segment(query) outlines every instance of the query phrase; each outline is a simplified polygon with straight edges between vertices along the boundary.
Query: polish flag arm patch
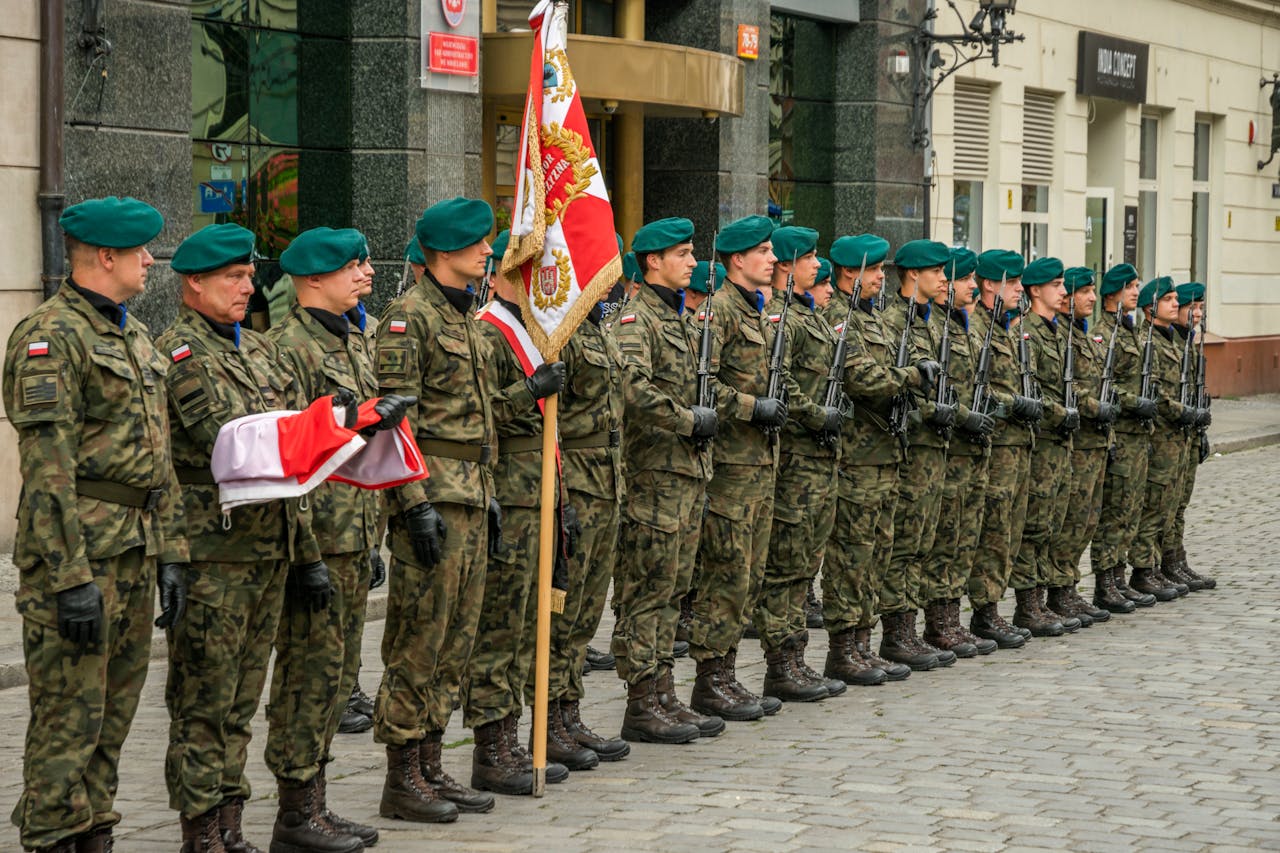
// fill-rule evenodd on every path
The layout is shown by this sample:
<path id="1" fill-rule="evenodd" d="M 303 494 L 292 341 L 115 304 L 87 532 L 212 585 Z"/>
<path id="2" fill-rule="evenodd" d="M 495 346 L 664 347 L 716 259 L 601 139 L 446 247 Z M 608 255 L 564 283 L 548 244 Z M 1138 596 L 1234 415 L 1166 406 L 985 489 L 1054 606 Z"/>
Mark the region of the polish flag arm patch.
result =
<path id="1" fill-rule="evenodd" d="M 176 363 L 192 355 L 190 345 L 184 344 L 171 351 L 171 357 L 173 362 Z"/>
<path id="2" fill-rule="evenodd" d="M 770 322 L 776 324 L 780 322 L 781 318 L 781 313 L 777 314 L 769 314 L 768 318 Z"/>
<path id="3" fill-rule="evenodd" d="M 28 343 L 27 353 L 29 357 L 47 356 L 49 352 L 49 345 L 48 341 L 37 341 Z"/>
<path id="4" fill-rule="evenodd" d="M 388 329 L 390 333 L 403 334 L 407 332 L 407 321 L 403 320 L 391 320 L 388 324 Z"/>
<path id="5" fill-rule="evenodd" d="M 621 317 L 618 322 L 621 324 L 625 324 L 634 323 L 636 320 L 636 314 L 629 314 Z"/>

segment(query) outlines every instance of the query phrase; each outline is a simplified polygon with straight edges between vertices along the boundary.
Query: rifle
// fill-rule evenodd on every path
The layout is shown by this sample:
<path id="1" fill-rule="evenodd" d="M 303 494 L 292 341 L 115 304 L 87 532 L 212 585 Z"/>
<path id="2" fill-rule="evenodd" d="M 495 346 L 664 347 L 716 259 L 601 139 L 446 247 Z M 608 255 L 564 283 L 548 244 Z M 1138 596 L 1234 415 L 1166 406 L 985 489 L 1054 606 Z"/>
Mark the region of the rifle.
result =
<path id="1" fill-rule="evenodd" d="M 1196 374 L 1196 406 L 1207 411 L 1211 404 L 1211 399 L 1207 390 L 1206 379 L 1206 368 L 1204 352 L 1205 334 L 1205 318 L 1207 306 L 1207 295 L 1203 304 L 1199 325 L 1198 356 Z M 1199 436 L 1199 461 L 1203 462 L 1208 456 L 1210 450 L 1207 437 L 1207 426 L 1200 426 L 1198 430 Z"/>
<path id="2" fill-rule="evenodd" d="M 935 395 L 935 403 L 940 406 L 953 405 L 956 391 L 950 386 L 948 368 L 951 351 L 951 345 L 949 328 L 950 324 L 950 317 L 954 302 L 954 282 L 948 278 L 947 289 L 947 298 L 944 310 L 942 337 L 939 350 L 939 361 L 941 368 Z M 949 439 L 952 431 L 952 426 L 937 427 L 938 434 L 945 439 Z"/>
<path id="3" fill-rule="evenodd" d="M 890 432 L 896 436 L 905 456 L 908 447 L 907 424 L 909 413 L 917 408 L 911 391 L 904 391 L 894 397 L 889 422 Z M 917 314 L 917 303 L 913 297 L 909 302 L 906 312 L 904 328 L 899 343 L 895 366 L 899 368 L 907 368 L 910 355 L 910 337 L 912 324 Z"/>
<path id="4" fill-rule="evenodd" d="M 1114 386 L 1115 349 L 1118 332 L 1122 322 L 1123 310 L 1122 304 L 1118 303 L 1115 315 L 1115 323 L 1109 340 L 1101 378 L 1098 396 L 1099 402 L 1115 405 L 1117 395 Z M 1110 425 L 1098 424 L 1099 431 L 1106 432 L 1110 431 Z"/>
<path id="5" fill-rule="evenodd" d="M 1147 333 L 1144 345 L 1139 396 L 1144 399 L 1154 400 L 1154 382 L 1152 374 L 1153 366 L 1153 335 L 1154 323 L 1148 318 L 1147 325 Z M 1144 425 L 1150 425 L 1153 420 L 1143 419 Z"/>
<path id="6" fill-rule="evenodd" d="M 866 253 L 864 253 L 862 266 L 850 294 L 845 320 L 842 326 L 828 374 L 823 405 L 837 408 L 845 419 L 853 416 L 853 406 L 843 389 L 843 380 L 847 347 L 847 336 L 855 307 L 860 298 L 862 285 L 862 279 L 866 266 Z M 834 447 L 838 439 L 838 435 L 824 432 L 818 437 L 819 444 L 824 447 Z"/>
<path id="7" fill-rule="evenodd" d="M 974 391 L 971 409 L 985 415 L 989 415 L 991 406 L 989 379 L 991 364 L 991 351 L 994 327 L 1003 315 L 1003 294 L 1007 278 L 1002 274 L 1001 286 L 993 301 L 991 321 L 986 332 L 975 374 Z"/>
<path id="8" fill-rule="evenodd" d="M 1074 325 L 1076 317 L 1074 295 L 1070 295 L 1070 306 L 1068 336 L 1064 358 L 1063 375 L 1062 379 L 1063 383 L 1064 407 L 1068 409 L 1078 409 L 1078 400 L 1074 385 L 1075 381 L 1074 372 Z M 1069 436 L 1072 432 L 1064 430 L 1062 435 Z"/>
<path id="9" fill-rule="evenodd" d="M 785 384 L 785 367 L 786 331 L 785 326 L 794 289 L 794 269 L 797 256 L 793 255 L 791 270 L 788 274 L 783 302 L 771 351 L 769 364 L 766 396 L 778 400 L 785 406 L 787 402 L 788 394 Z M 772 436 L 776 436 L 779 428 L 769 427 L 765 431 Z"/>
<path id="10" fill-rule="evenodd" d="M 715 287 L 715 265 L 714 249 L 708 271 L 708 287 L 707 296 L 702 305 L 702 320 L 697 378 L 698 383 L 697 396 L 697 405 L 714 409 L 716 398 L 716 388 L 714 384 L 711 367 L 712 357 L 712 305 Z"/>
<path id="11" fill-rule="evenodd" d="M 1180 391 L 1179 401 L 1182 406 L 1191 408 L 1196 406 L 1196 401 L 1192 398 L 1195 391 L 1191 362 L 1193 355 L 1192 345 L 1193 331 L 1192 327 L 1188 324 L 1181 362 L 1179 383 Z"/>
<path id="12" fill-rule="evenodd" d="M 396 290 L 396 297 L 400 296 L 409 288 L 411 277 L 411 267 L 407 256 L 403 263 L 402 274 Z"/>
<path id="13" fill-rule="evenodd" d="M 487 303 L 491 284 L 491 278 L 494 267 L 493 255 L 486 259 L 485 273 L 476 295 L 476 305 L 481 306 Z"/>
<path id="14" fill-rule="evenodd" d="M 1022 396 L 1035 400 L 1042 400 L 1040 388 L 1031 368 L 1031 354 L 1026 330 L 1027 322 L 1026 318 L 1030 309 L 1030 299 L 1024 294 L 1020 300 L 1019 307 L 1019 328 L 1018 332 L 1019 358 Z M 1038 420 L 1031 425 L 1038 425 Z"/>

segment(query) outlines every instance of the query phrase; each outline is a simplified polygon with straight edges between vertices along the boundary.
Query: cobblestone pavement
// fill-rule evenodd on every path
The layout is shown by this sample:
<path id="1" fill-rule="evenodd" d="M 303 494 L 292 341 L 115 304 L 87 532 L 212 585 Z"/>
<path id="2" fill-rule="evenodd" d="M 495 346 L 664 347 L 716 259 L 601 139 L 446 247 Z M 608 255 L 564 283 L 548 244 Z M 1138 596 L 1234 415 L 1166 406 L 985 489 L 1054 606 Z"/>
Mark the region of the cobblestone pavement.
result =
<path id="1" fill-rule="evenodd" d="M 813 705 L 789 705 L 768 721 L 732 725 L 724 736 L 682 747 L 635 745 L 631 757 L 549 787 L 546 798 L 501 798 L 495 812 L 442 826 L 404 824 L 376 817 L 384 760 L 368 735 L 339 735 L 329 788 L 331 805 L 344 816 L 372 822 L 382 830 L 381 851 L 451 850 L 661 851 L 942 850 L 1280 849 L 1280 679 L 1273 639 L 1280 625 L 1280 446 L 1217 457 L 1203 467 L 1189 519 L 1192 564 L 1218 575 L 1219 587 L 1057 640 L 1045 640 L 886 686 L 850 690 L 842 697 Z M 162 699 L 164 668 L 153 664 L 138 719 L 125 749 L 117 850 L 176 851 L 180 834 L 161 781 L 167 722 Z M 26 690 L 0 690 L 0 808 L 7 815 L 19 793 Z M 245 813 L 250 837 L 265 849 L 274 815 L 274 789 L 260 759 L 265 727 L 260 717 L 250 757 L 256 795 Z M 617 731 L 625 696 L 613 673 L 593 673 L 583 716 L 600 729 Z M 469 777 L 469 733 L 454 724 L 447 736 L 446 767 L 464 780 Z M 366 635 L 364 685 L 376 685 L 382 622 L 374 622 Z M 748 683 L 759 685 L 765 667 L 745 644 L 740 669 Z M 0 850 L 18 849 L 14 829 L 0 828 Z M 811 663 L 825 655 L 825 635 L 819 630 L 810 649 Z M 676 674 L 686 691 L 693 679 L 692 665 L 685 659 Z"/>

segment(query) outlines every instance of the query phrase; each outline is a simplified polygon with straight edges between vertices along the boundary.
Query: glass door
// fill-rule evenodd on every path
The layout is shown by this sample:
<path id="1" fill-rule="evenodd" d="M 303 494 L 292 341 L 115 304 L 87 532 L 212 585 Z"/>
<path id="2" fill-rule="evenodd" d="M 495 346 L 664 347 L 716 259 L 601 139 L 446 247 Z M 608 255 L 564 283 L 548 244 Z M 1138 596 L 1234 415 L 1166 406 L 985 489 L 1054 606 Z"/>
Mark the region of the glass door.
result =
<path id="1" fill-rule="evenodd" d="M 1084 265 L 1092 269 L 1095 275 L 1095 282 L 1100 285 L 1102 276 L 1113 263 L 1113 246 L 1110 238 L 1112 232 L 1114 191 L 1110 188 L 1086 188 L 1085 250 Z M 1102 300 L 1099 298 L 1095 307 L 1094 316 L 1090 322 L 1094 322 L 1101 312 Z"/>

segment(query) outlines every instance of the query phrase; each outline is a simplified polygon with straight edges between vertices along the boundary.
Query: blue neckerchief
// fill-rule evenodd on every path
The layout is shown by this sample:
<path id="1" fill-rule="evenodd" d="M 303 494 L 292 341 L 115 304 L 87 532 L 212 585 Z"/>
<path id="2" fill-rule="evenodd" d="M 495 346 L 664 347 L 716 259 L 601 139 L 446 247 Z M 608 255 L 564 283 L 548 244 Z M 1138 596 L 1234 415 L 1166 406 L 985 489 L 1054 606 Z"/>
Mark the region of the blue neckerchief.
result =
<path id="1" fill-rule="evenodd" d="M 125 327 L 127 319 L 127 305 L 124 303 L 120 303 L 119 306 L 120 311 L 119 318 L 119 328 L 123 331 Z"/>
<path id="2" fill-rule="evenodd" d="M 917 302 L 917 314 L 923 321 L 927 323 L 931 313 L 932 303 L 926 303 L 922 306 Z"/>
<path id="3" fill-rule="evenodd" d="M 754 293 L 756 309 L 758 313 L 762 312 L 765 304 L 764 299 L 764 294 L 758 290 Z"/>
<path id="4" fill-rule="evenodd" d="M 367 322 L 367 315 L 366 310 L 362 303 L 358 302 L 355 308 L 357 314 L 357 318 L 356 322 L 361 332 L 365 331 Z"/>
<path id="5" fill-rule="evenodd" d="M 967 333 L 969 329 L 969 311 L 965 308 L 957 308 L 955 309 L 961 316 L 963 325 L 966 332 Z"/>
<path id="6" fill-rule="evenodd" d="M 1082 332 L 1087 333 L 1088 329 L 1088 318 L 1078 318 L 1077 322 Z"/>
<path id="7" fill-rule="evenodd" d="M 679 297 L 679 306 L 677 312 L 679 316 L 682 316 L 685 308 L 686 290 L 682 288 L 675 290 Z"/>
<path id="8" fill-rule="evenodd" d="M 236 348 L 239 349 L 241 340 L 241 326 L 239 320 L 233 324 L 234 334 L 234 343 Z"/>
<path id="9" fill-rule="evenodd" d="M 1009 309 L 1005 311 L 1004 321 L 1004 326 L 1007 331 L 1009 329 L 1012 321 L 1015 317 L 1019 316 L 1019 309 Z"/>
<path id="10" fill-rule="evenodd" d="M 814 310 L 814 301 L 813 296 L 809 293 L 797 294 L 797 298 L 807 306 L 810 310 Z"/>

